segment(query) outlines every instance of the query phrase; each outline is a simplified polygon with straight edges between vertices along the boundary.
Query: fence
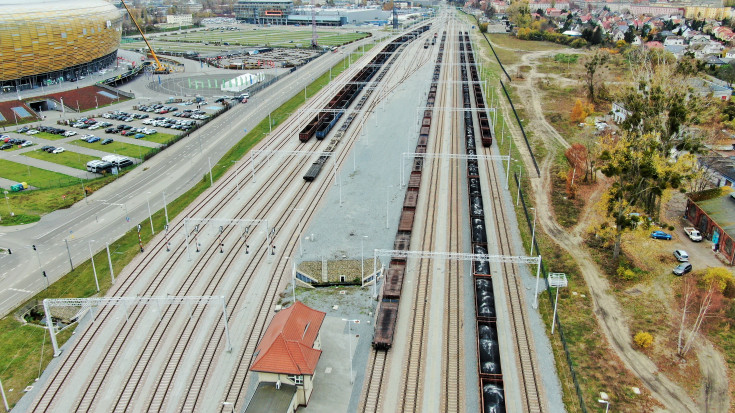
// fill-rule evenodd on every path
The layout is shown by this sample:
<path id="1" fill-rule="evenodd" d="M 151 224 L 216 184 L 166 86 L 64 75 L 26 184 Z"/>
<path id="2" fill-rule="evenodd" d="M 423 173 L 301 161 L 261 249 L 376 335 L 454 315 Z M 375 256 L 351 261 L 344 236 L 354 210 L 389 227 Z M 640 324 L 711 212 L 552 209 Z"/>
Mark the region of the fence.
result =
<path id="1" fill-rule="evenodd" d="M 511 108 L 514 114 L 521 131 L 526 144 L 533 163 L 539 177 L 540 177 L 540 169 L 538 165 L 534 154 L 530 146 L 530 144 L 524 129 L 521 121 L 518 115 L 513 103 L 505 86 L 501 79 L 499 80 L 505 95 L 507 99 L 511 106 Z"/>
<path id="2" fill-rule="evenodd" d="M 556 326 L 565 354 L 576 392 L 582 412 L 587 413 L 586 406 L 574 366 L 565 337 L 562 323 L 558 315 L 556 318 Z M 519 189 L 518 193 L 522 204 L 525 218 L 529 231 L 532 232 L 532 223 L 525 200 L 524 194 L 520 187 L 520 182 L 517 174 L 513 173 L 516 184 Z M 532 246 L 532 252 L 535 247 L 536 254 L 532 253 L 529 255 L 540 255 L 540 251 L 538 245 L 537 236 Z M 552 307 L 554 304 L 553 300 L 554 295 L 547 281 L 548 296 Z M 548 281 L 548 274 L 546 267 L 542 264 L 541 269 L 544 278 Z M 557 308 L 557 314 L 560 312 Z"/>

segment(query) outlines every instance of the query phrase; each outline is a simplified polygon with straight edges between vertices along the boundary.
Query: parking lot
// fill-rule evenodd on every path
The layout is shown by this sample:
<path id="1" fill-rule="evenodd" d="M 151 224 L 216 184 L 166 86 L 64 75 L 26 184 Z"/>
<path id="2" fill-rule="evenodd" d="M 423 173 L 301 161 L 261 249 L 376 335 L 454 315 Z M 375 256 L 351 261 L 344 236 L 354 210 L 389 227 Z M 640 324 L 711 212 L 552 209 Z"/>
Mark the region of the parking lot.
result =
<path id="1" fill-rule="evenodd" d="M 193 100 L 179 103 L 148 102 L 144 104 L 131 101 L 120 103 L 107 111 L 63 117 L 62 113 L 57 120 L 53 112 L 49 112 L 45 121 L 22 126 L 0 133 L 0 158 L 10 161 L 83 179 L 92 179 L 102 174 L 111 172 L 112 168 L 105 167 L 89 168 L 88 164 L 93 161 L 100 161 L 109 156 L 113 156 L 112 166 L 123 167 L 141 163 L 150 152 L 156 151 L 180 134 L 193 128 L 212 116 L 222 105 L 202 101 L 196 104 Z M 4 176 L 0 169 L 0 178 L 4 178 L 2 186 L 7 188 L 16 181 L 10 176 Z"/>

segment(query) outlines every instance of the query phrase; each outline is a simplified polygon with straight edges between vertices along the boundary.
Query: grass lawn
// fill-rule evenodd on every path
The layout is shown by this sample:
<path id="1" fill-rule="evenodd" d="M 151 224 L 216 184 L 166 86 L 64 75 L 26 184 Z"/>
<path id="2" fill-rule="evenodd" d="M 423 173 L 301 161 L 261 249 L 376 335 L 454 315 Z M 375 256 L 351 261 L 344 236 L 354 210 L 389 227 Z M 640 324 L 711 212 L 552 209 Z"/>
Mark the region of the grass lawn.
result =
<path id="1" fill-rule="evenodd" d="M 106 145 L 101 145 L 100 141 L 93 143 L 88 143 L 81 140 L 77 140 L 72 143 L 76 145 L 99 150 L 119 155 L 137 158 L 141 158 L 151 151 L 156 149 L 115 141 Z"/>
<path id="2" fill-rule="evenodd" d="M 22 388 L 32 384 L 39 374 L 39 365 L 44 369 L 53 356 L 44 329 L 34 326 L 24 325 L 16 320 L 12 314 L 0 320 L 0 379 L 3 383 L 11 407 L 23 396 Z M 48 297 L 58 298 L 71 297 L 88 297 L 96 293 L 91 263 L 87 261 L 76 265 L 74 270 L 53 284 L 48 290 L 38 294 L 30 302 L 34 303 Z M 252 130 L 224 156 L 213 170 L 214 177 L 220 177 L 233 165 L 232 160 L 239 160 L 260 140 L 264 137 L 268 129 L 267 117 Z M 110 245 L 111 254 L 115 273 L 120 274 L 122 270 L 138 253 L 138 236 L 136 230 L 130 230 L 122 237 Z M 167 205 L 170 218 L 175 217 L 209 187 L 209 177 L 205 176 L 191 189 Z M 32 191 L 17 194 L 11 197 L 11 205 L 22 202 L 23 198 L 38 196 L 37 202 L 39 207 L 47 207 L 54 202 L 61 201 L 61 190 L 70 190 L 74 187 L 69 187 L 46 191 Z M 276 125 L 284 121 L 304 102 L 303 93 L 299 93 L 275 111 L 271 117 Z M 104 249 L 94 257 L 99 277 L 101 291 L 103 295 L 110 287 L 109 268 Z M 307 87 L 307 95 L 312 96 L 329 82 L 329 71 Z M 86 182 L 85 187 L 92 191 L 108 183 L 115 177 L 109 176 Z M 166 223 L 163 211 L 159 210 L 153 214 L 154 227 L 161 231 Z M 142 241 L 146 244 L 153 237 L 148 224 L 140 226 Z M 69 338 L 71 328 L 57 336 L 60 347 Z M 343 72 L 341 61 L 333 68 L 333 75 Z M 10 162 L 0 160 L 0 171 L 5 172 Z M 81 186 L 76 192 L 76 202 L 82 199 Z M 40 196 L 49 197 L 40 200 Z M 41 347 L 45 350 L 41 356 Z"/>
<path id="3" fill-rule="evenodd" d="M 158 132 L 150 135 L 146 135 L 146 136 L 140 139 L 144 140 L 149 141 L 161 144 L 164 144 L 168 142 L 173 139 L 173 138 L 177 135 Z"/>
<path id="4" fill-rule="evenodd" d="M 49 140 L 55 140 L 64 139 L 67 137 L 63 135 L 54 134 L 46 132 L 39 132 L 39 133 L 31 135 L 22 134 L 28 139 L 33 141 L 35 137 L 36 138 L 39 138 Z"/>
<path id="5" fill-rule="evenodd" d="M 70 176 L 27 165 L 5 160 L 0 160 L 0 177 L 19 182 L 26 182 L 30 185 L 41 189 L 58 187 L 78 183 L 78 179 Z"/>
<path id="6" fill-rule="evenodd" d="M 8 193 L 10 209 L 16 215 L 10 219 L 5 209 L 0 209 L 1 218 L 0 225 L 9 226 L 39 221 L 41 215 L 69 207 L 85 198 L 84 190 L 88 195 L 103 187 L 113 180 L 115 176 L 107 176 L 85 181 L 63 175 L 67 178 L 64 182 L 65 186 L 49 187 L 48 189 L 17 192 Z M 31 167 L 32 177 L 37 175 L 41 172 L 54 173 Z M 0 169 L 4 165 L 0 163 Z M 34 185 L 27 180 L 29 184 Z"/>
<path id="7" fill-rule="evenodd" d="M 77 152 L 67 151 L 57 154 L 48 153 L 40 150 L 30 151 L 25 153 L 22 155 L 26 156 L 67 166 L 78 169 L 85 170 L 87 162 L 101 158 L 82 154 Z"/>
<path id="8" fill-rule="evenodd" d="M 488 38 L 494 45 L 500 46 L 500 48 L 513 49 L 526 52 L 537 51 L 541 51 L 562 49 L 566 48 L 566 46 L 544 41 L 521 40 L 509 34 L 487 34 Z"/>

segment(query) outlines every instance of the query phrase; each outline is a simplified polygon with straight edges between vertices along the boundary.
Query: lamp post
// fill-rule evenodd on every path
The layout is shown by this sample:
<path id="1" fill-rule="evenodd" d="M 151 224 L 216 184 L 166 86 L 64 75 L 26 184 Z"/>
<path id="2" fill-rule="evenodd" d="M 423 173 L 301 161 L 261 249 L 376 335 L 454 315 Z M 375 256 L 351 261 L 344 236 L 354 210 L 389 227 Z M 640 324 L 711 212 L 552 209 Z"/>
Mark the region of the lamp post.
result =
<path id="1" fill-rule="evenodd" d="M 94 242 L 94 240 L 90 240 L 89 242 L 88 240 L 88 246 L 90 255 L 90 259 L 92 264 L 95 281 L 97 292 L 101 291 L 100 290 L 99 284 L 97 276 L 96 269 L 92 252 L 91 247 L 91 242 Z"/>
<path id="2" fill-rule="evenodd" d="M 10 216 L 13 216 L 13 214 L 9 205 L 8 191 L 4 191 L 5 199 L 6 199 L 6 203 L 9 213 Z"/>
<path id="3" fill-rule="evenodd" d="M 347 322 L 348 326 L 348 346 L 349 350 L 350 368 L 350 381 L 351 385 L 354 381 L 353 376 L 353 368 L 352 363 L 353 365 L 352 349 L 351 342 L 352 338 L 351 329 L 351 323 L 359 324 L 360 320 L 354 319 L 341 319 L 346 322 Z"/>
<path id="4" fill-rule="evenodd" d="M 521 180 L 522 170 L 521 165 L 518 165 L 519 172 L 517 186 L 517 193 L 516 206 L 518 206 L 519 205 L 520 195 Z"/>
<path id="5" fill-rule="evenodd" d="M 390 190 L 392 187 L 392 185 L 388 185 L 387 187 L 386 194 L 386 229 L 390 228 L 389 227 L 389 200 Z"/>
<path id="6" fill-rule="evenodd" d="M 302 239 L 301 239 L 303 227 L 299 227 L 298 235 L 299 247 L 300 256 L 303 257 L 303 250 Z M 304 211 L 304 208 L 294 208 L 293 210 L 294 212 L 299 211 L 299 212 Z M 298 221 L 301 222 L 301 220 Z"/>
<path id="7" fill-rule="evenodd" d="M 147 199 L 147 209 L 148 207 L 150 226 L 151 224 L 152 235 L 155 235 L 154 226 L 153 226 L 151 209 L 150 208 L 150 197 L 148 196 Z M 149 192 L 147 192 L 148 195 L 151 193 Z"/>
<path id="8" fill-rule="evenodd" d="M 6 412 L 9 412 L 10 410 L 7 400 L 4 390 L 3 385 L 2 387 L 2 383 L 0 380 L 0 393 L 2 396 L 3 401 Z"/>
<path id="9" fill-rule="evenodd" d="M 369 237 L 366 235 L 361 238 L 361 280 L 364 279 L 364 240 Z"/>
<path id="10" fill-rule="evenodd" d="M 598 399 L 598 402 L 606 405 L 606 408 L 605 413 L 608 413 L 609 409 L 610 402 L 606 400 L 600 399 Z"/>
<path id="11" fill-rule="evenodd" d="M 535 208 L 531 207 L 532 208 L 529 208 L 534 210 L 534 219 L 532 233 L 532 238 L 530 247 L 529 256 L 531 256 L 533 252 L 533 250 L 535 239 L 536 222 L 537 216 L 537 212 Z"/>

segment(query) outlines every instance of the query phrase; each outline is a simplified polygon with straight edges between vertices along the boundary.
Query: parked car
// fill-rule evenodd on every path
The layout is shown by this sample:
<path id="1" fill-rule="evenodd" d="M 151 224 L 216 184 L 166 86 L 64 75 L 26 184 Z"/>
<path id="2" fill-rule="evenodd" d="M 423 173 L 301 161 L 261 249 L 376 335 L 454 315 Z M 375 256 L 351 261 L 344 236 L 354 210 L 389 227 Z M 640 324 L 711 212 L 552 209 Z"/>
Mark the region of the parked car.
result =
<path id="1" fill-rule="evenodd" d="M 75 136 L 77 133 L 74 131 L 65 131 L 63 135 L 67 137 Z"/>
<path id="2" fill-rule="evenodd" d="M 89 143 L 93 143 L 97 142 L 101 140 L 99 137 L 93 136 L 94 137 L 90 137 L 87 141 Z"/>
<path id="3" fill-rule="evenodd" d="M 139 139 L 145 137 L 146 135 L 142 133 L 138 133 L 133 136 L 137 139 Z"/>
<path id="4" fill-rule="evenodd" d="M 2 144 L 2 146 L 0 146 L 0 150 L 4 150 L 9 149 L 13 147 L 14 146 L 8 143 L 4 143 L 6 144 Z"/>
<path id="5" fill-rule="evenodd" d="M 651 237 L 655 239 L 667 240 L 671 240 L 672 236 L 664 231 L 658 230 L 651 233 Z"/>
<path id="6" fill-rule="evenodd" d="M 110 138 L 108 138 L 104 140 L 101 143 L 101 145 L 106 145 L 111 143 L 115 141 L 114 140 Z"/>
<path id="7" fill-rule="evenodd" d="M 22 147 L 26 147 L 31 146 L 35 143 L 31 142 L 33 141 L 27 140 L 21 144 Z"/>
<path id="8" fill-rule="evenodd" d="M 65 151 L 65 149 L 61 147 L 55 149 L 50 153 L 57 154 L 61 153 Z"/>
<path id="9" fill-rule="evenodd" d="M 683 262 L 687 262 L 689 261 L 689 257 L 686 251 L 682 250 L 675 250 L 673 254 L 678 261 Z"/>
<path id="10" fill-rule="evenodd" d="M 684 231 L 690 239 L 691 240 L 695 242 L 701 242 L 702 240 L 702 236 L 700 232 L 696 229 L 692 227 L 687 227 L 683 228 Z"/>
<path id="11" fill-rule="evenodd" d="M 19 133 L 24 133 L 31 129 L 27 126 L 24 126 L 20 128 L 16 131 Z"/>
<path id="12" fill-rule="evenodd" d="M 46 146 L 41 147 L 40 150 L 42 151 L 46 151 L 53 146 L 46 145 Z"/>
<path id="13" fill-rule="evenodd" d="M 50 153 L 57 149 L 56 147 L 52 146 L 47 146 L 49 147 L 45 147 L 44 151 L 48 152 L 49 153 Z"/>
<path id="14" fill-rule="evenodd" d="M 681 276 L 692 271 L 692 266 L 690 263 L 686 262 L 687 263 L 682 263 L 678 265 L 673 269 L 673 273 L 678 276 Z"/>
<path id="15" fill-rule="evenodd" d="M 26 132 L 27 135 L 31 135 L 39 133 L 39 131 L 34 129 L 31 129 Z"/>

